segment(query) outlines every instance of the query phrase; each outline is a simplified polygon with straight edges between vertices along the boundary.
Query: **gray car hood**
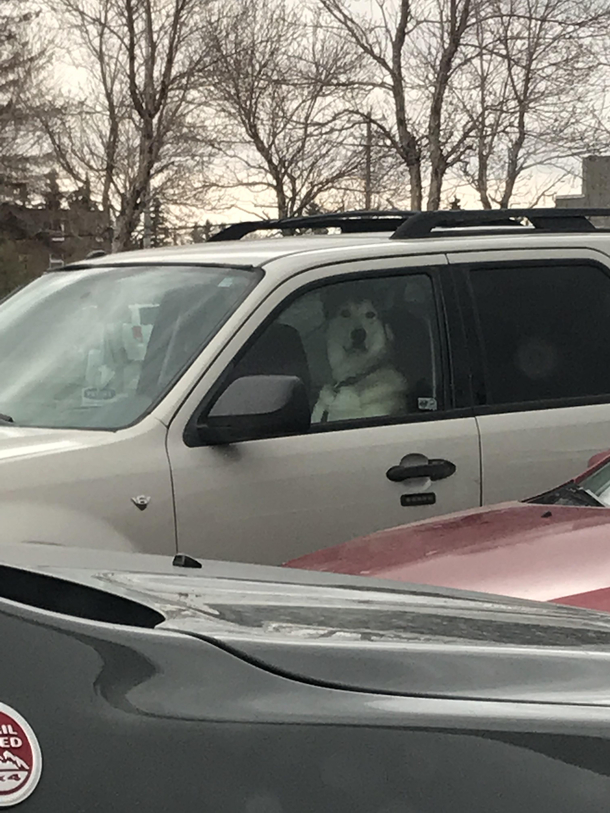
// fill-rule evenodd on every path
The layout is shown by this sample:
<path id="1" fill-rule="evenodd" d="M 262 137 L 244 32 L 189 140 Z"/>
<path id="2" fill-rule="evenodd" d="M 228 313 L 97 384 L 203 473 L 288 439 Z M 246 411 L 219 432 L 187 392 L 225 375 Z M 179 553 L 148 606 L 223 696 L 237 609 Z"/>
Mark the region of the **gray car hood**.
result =
<path id="1" fill-rule="evenodd" d="M 610 705 L 610 615 L 555 605 L 371 579 L 260 566 L 201 561 L 201 568 L 176 568 L 169 557 L 68 550 L 38 545 L 24 545 L 2 549 L 0 572 L 0 608 L 22 604 L 45 611 L 128 625 L 132 624 L 201 638 L 269 670 L 292 679 L 357 691 L 441 697 Z M 105 605 L 112 606 L 112 615 L 105 615 Z"/>

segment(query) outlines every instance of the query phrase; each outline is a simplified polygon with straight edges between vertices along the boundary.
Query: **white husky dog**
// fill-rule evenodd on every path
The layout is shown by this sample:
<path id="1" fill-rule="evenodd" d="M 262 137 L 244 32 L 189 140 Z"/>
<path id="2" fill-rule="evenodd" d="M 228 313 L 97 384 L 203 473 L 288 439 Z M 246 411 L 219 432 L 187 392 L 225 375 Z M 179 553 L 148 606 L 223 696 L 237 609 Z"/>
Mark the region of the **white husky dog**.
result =
<path id="1" fill-rule="evenodd" d="M 372 301 L 366 300 L 349 300 L 339 305 L 334 315 L 330 318 L 327 329 L 327 354 L 334 382 L 323 387 L 312 414 L 312 423 L 371 417 L 401 415 L 406 411 L 407 381 L 392 365 L 390 356 L 393 338 L 390 327 L 384 323 Z"/>

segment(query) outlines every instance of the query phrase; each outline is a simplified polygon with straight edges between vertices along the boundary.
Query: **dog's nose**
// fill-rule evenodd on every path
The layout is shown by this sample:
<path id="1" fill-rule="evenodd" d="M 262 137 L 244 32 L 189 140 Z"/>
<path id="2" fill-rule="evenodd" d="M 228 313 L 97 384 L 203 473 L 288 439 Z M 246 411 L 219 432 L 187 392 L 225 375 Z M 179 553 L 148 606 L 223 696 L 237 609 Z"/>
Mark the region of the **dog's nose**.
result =
<path id="1" fill-rule="evenodd" d="M 352 331 L 351 335 L 352 341 L 354 347 L 360 347 L 365 344 L 366 335 L 366 331 L 362 328 L 357 328 Z"/>

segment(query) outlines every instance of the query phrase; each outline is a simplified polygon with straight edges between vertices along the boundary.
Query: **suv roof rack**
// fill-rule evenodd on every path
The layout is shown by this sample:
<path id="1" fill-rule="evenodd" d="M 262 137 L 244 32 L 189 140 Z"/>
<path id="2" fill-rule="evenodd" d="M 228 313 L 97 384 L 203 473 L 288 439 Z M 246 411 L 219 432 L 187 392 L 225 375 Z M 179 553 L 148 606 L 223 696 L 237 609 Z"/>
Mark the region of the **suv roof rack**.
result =
<path id="1" fill-rule="evenodd" d="M 492 226 L 501 227 L 524 227 L 522 220 L 527 219 L 535 231 L 556 232 L 582 232 L 597 231 L 596 226 L 587 218 L 594 217 L 610 217 L 610 208 L 518 208 L 514 209 L 479 210 L 459 210 L 418 212 L 414 214 L 397 227 L 390 239 L 420 238 L 440 235 L 434 229 L 447 229 L 446 235 L 454 228 L 465 227 L 475 228 Z"/>
<path id="2" fill-rule="evenodd" d="M 513 208 L 489 210 L 454 210 L 415 212 L 411 210 L 359 210 L 286 218 L 242 222 L 229 225 L 209 238 L 208 242 L 238 240 L 250 233 L 258 231 L 305 229 L 336 227 L 343 233 L 358 233 L 384 231 L 392 231 L 391 239 L 411 239 L 447 235 L 457 228 L 466 227 L 470 235 L 475 228 L 484 228 L 483 234 L 490 234 L 490 227 L 503 228 L 516 228 L 520 231 L 568 232 L 587 232 L 599 230 L 588 218 L 595 217 L 610 217 L 610 208 Z M 530 221 L 530 227 L 524 225 L 524 220 Z M 440 233 L 435 230 L 447 230 Z"/>
<path id="3" fill-rule="evenodd" d="M 350 233 L 382 231 L 395 231 L 410 217 L 416 213 L 410 210 L 354 210 L 350 211 L 269 220 L 247 221 L 230 225 L 209 238 L 208 242 L 219 241 L 238 240 L 250 233 L 265 230 L 284 230 L 304 228 L 329 227 L 338 227 L 342 233 Z"/>

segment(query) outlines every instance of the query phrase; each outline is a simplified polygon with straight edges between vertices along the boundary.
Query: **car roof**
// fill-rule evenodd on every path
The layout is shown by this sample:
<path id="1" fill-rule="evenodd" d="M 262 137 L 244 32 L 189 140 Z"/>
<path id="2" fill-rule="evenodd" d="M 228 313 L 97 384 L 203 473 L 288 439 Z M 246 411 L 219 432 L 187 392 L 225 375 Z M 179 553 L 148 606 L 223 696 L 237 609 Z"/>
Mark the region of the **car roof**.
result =
<path id="1" fill-rule="evenodd" d="M 356 260 L 373 256 L 377 257 L 443 255 L 467 252 L 505 252 L 518 249 L 543 249 L 549 251 L 593 249 L 610 256 L 610 234 L 605 232 L 571 233 L 554 233 L 536 232 L 533 228 L 530 232 L 481 234 L 457 233 L 410 239 L 390 239 L 391 232 L 348 234 L 310 235 L 212 242 L 126 251 L 99 257 L 65 266 L 67 270 L 86 267 L 107 267 L 147 265 L 152 263 L 233 266 L 252 268 L 273 265 L 273 271 L 281 276 L 289 276 L 293 270 L 315 263 L 320 265 L 345 260 Z"/>
<path id="2" fill-rule="evenodd" d="M 326 235 L 310 235 L 198 243 L 121 252 L 89 260 L 85 263 L 91 266 L 157 262 L 163 262 L 243 265 L 248 266 L 260 266 L 272 260 L 285 256 L 341 247 L 386 244 L 392 232 L 384 233 L 349 235 L 336 234 Z"/>

